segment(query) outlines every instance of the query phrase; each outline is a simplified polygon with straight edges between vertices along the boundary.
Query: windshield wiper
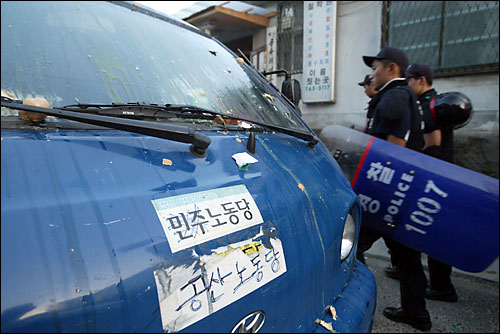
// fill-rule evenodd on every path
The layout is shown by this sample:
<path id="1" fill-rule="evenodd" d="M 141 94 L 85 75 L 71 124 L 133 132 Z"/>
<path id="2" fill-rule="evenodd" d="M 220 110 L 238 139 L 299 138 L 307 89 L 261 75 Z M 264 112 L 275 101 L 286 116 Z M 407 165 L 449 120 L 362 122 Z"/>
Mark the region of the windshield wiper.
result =
<path id="1" fill-rule="evenodd" d="M 174 117 L 183 118 L 188 118 L 189 116 L 179 109 L 177 108 L 168 109 L 163 106 L 157 104 L 135 103 L 114 103 L 110 104 L 80 104 L 68 105 L 58 108 L 53 108 L 59 110 L 63 110 L 79 112 L 83 113 L 98 114 L 109 116 L 142 117 L 159 118 L 170 118 Z M 213 119 L 213 117 L 207 115 L 206 119 Z"/>
<path id="2" fill-rule="evenodd" d="M 83 104 L 69 105 L 56 109 L 91 113 L 112 114 L 118 116 L 139 116 L 146 117 L 175 116 L 181 118 L 200 118 L 210 120 L 215 116 L 219 116 L 223 118 L 242 121 L 260 126 L 267 129 L 287 134 L 308 142 L 309 146 L 314 147 L 318 142 L 317 136 L 308 132 L 304 132 L 278 126 L 225 113 L 218 112 L 200 107 L 189 105 L 168 104 L 162 105 L 155 104 L 137 103 L 118 104 L 114 103 L 112 104 Z"/>
<path id="3" fill-rule="evenodd" d="M 107 116 L 64 110 L 65 108 L 57 109 L 37 107 L 23 104 L 19 101 L 3 97 L 1 99 L 1 106 L 21 110 L 28 111 L 71 120 L 135 133 L 186 143 L 191 143 L 190 151 L 196 156 L 201 157 L 206 155 L 206 150 L 211 142 L 209 137 L 194 131 L 191 127 L 159 123 Z"/>

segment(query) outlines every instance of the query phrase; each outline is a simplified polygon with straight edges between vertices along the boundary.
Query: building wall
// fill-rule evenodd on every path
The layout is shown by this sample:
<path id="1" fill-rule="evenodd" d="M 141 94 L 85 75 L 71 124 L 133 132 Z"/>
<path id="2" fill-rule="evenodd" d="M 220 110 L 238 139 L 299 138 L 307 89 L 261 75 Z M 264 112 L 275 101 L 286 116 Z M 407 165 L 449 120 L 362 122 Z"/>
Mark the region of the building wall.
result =
<path id="1" fill-rule="evenodd" d="M 380 50 L 382 15 L 382 1 L 340 1 L 338 6 L 335 86 L 335 93 L 336 101 L 332 103 L 319 103 L 301 104 L 303 117 L 310 127 L 317 132 L 326 126 L 332 124 L 339 124 L 362 130 L 365 124 L 366 107 L 369 100 L 364 91 L 357 83 L 363 80 L 364 76 L 372 71 L 362 61 L 362 55 L 374 55 Z M 499 174 L 499 77 L 498 73 L 467 75 L 435 79 L 434 86 L 438 92 L 459 91 L 470 98 L 474 109 L 473 117 L 468 125 L 455 131 L 455 148 L 456 164 L 498 178 Z M 301 74 L 296 74 L 294 78 L 301 80 Z"/>
<path id="2" fill-rule="evenodd" d="M 257 30 L 256 30 L 253 36 L 252 42 L 253 50 L 256 50 L 266 45 L 266 28 L 262 28 Z"/>
<path id="3" fill-rule="evenodd" d="M 335 83 L 335 103 L 302 103 L 300 107 L 304 119 L 312 129 L 318 132 L 327 125 L 334 124 L 339 124 L 362 130 L 365 124 L 366 107 L 369 100 L 364 91 L 357 83 L 363 80 L 364 76 L 370 73 L 371 69 L 365 65 L 362 59 L 362 55 L 375 55 L 380 49 L 382 28 L 382 1 L 338 1 Z M 466 75 L 451 77 L 435 78 L 434 86 L 438 92 L 458 91 L 466 95 L 471 99 L 474 110 L 473 116 L 469 124 L 455 132 L 455 142 L 456 164 L 498 178 L 499 174 L 498 144 L 499 136 L 499 77 L 498 73 Z M 302 72 L 291 76 L 300 81 L 303 88 Z M 261 40 L 262 36 L 255 36 L 254 41 Z M 273 20 L 271 25 L 276 25 L 278 20 Z M 278 82 L 278 88 L 282 83 Z"/>
<path id="4" fill-rule="evenodd" d="M 457 91 L 462 92 L 470 98 L 473 106 L 474 112 L 471 120 L 468 125 L 455 131 L 454 151 L 455 153 L 455 163 L 459 165 L 499 179 L 499 76 L 497 72 L 494 74 L 481 74 L 450 78 L 437 78 L 434 86 L 438 92 Z"/>
<path id="5" fill-rule="evenodd" d="M 372 71 L 362 61 L 362 55 L 374 55 L 380 50 L 381 33 L 382 1 L 340 1 L 338 5 L 336 59 L 336 71 L 335 75 L 336 99 L 334 103 L 321 103 L 304 104 L 303 109 L 304 119 L 313 129 L 320 129 L 329 124 L 344 122 L 348 115 L 358 115 L 364 119 L 364 109 L 368 100 L 364 93 L 363 88 L 356 84 Z M 498 90 L 499 86 L 498 73 L 490 74 L 473 75 L 445 78 L 436 78 L 435 83 L 436 90 L 443 92 L 454 90 L 464 93 L 472 100 L 474 107 L 477 112 L 494 110 L 498 111 L 499 107 L 498 98 Z M 355 118 L 349 117 L 346 122 L 355 121 Z"/>

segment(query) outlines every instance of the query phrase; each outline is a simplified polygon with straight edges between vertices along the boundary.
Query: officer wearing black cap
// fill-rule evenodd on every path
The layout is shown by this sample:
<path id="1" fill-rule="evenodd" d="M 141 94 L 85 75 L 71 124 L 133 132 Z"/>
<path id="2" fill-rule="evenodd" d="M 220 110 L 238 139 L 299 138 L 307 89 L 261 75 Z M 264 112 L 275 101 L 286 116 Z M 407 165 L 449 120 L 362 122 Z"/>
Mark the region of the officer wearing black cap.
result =
<path id="1" fill-rule="evenodd" d="M 421 151 L 423 147 L 424 143 L 422 135 L 420 121 L 421 117 L 418 110 L 415 105 L 416 98 L 412 90 L 408 87 L 404 76 L 408 63 L 408 59 L 404 51 L 394 47 L 386 46 L 375 56 L 363 56 L 363 60 L 367 66 L 372 67 L 373 72 L 371 73 L 372 84 L 375 89 L 379 91 L 375 97 L 373 102 L 381 112 L 374 116 L 369 125 L 368 133 L 377 137 L 414 150 Z"/>
<path id="2" fill-rule="evenodd" d="M 369 98 L 372 98 L 377 92 L 373 87 L 371 84 L 371 80 L 370 75 L 366 75 L 363 81 L 358 83 L 358 85 L 364 87 L 365 93 Z"/>
<path id="3" fill-rule="evenodd" d="M 366 109 L 367 111 L 367 122 L 363 131 L 364 133 L 368 133 L 369 120 L 373 118 L 373 98 L 378 92 L 373 88 L 372 83 L 372 79 L 371 81 L 370 75 L 366 75 L 363 81 L 359 82 L 358 85 L 364 87 L 365 93 L 371 100 L 370 100 Z M 391 261 L 391 266 L 384 269 L 387 273 L 394 273 L 399 276 L 399 273 L 395 267 L 394 260 L 392 256 L 392 252 L 390 250 L 388 251 Z M 364 256 L 360 255 L 358 258 L 362 263 L 366 264 Z M 366 247 L 370 248 L 373 243 L 374 242 L 368 239 Z"/>
<path id="4" fill-rule="evenodd" d="M 374 136 L 405 147 L 421 152 L 424 146 L 422 116 L 416 102 L 417 98 L 414 93 L 409 87 L 404 75 L 409 63 L 408 59 L 404 51 L 394 47 L 386 46 L 375 56 L 363 56 L 364 63 L 372 69 L 372 86 L 379 91 L 372 99 L 373 107 L 373 117 L 369 120 L 368 133 Z M 425 295 L 427 280 L 421 262 L 421 256 L 419 252 L 389 238 L 384 236 L 385 242 L 390 249 L 400 276 L 401 308 L 386 307 L 383 312 L 384 316 L 392 320 L 409 324 L 418 329 L 428 331 L 433 326 L 426 308 Z M 381 236 L 376 233 L 362 226 L 358 247 L 358 259 L 362 257 L 362 253 L 370 247 L 373 242 Z"/>
<path id="5" fill-rule="evenodd" d="M 435 120 L 430 107 L 431 103 L 437 96 L 437 92 L 432 88 L 432 84 L 434 76 L 433 70 L 428 65 L 421 63 L 414 63 L 407 68 L 406 75 L 409 85 L 418 97 L 418 101 L 423 111 L 425 127 L 424 132 L 424 141 L 425 139 L 424 153 L 441 159 L 453 163 L 454 159 L 453 152 L 453 127 L 440 127 L 440 124 Z"/>
<path id="6" fill-rule="evenodd" d="M 365 94 L 370 98 L 370 100 L 366 109 L 367 111 L 367 119 L 368 119 L 364 129 L 363 132 L 367 133 L 368 129 L 369 120 L 373 117 L 373 108 L 371 108 L 371 106 L 372 98 L 376 95 L 377 91 L 375 90 L 371 84 L 371 80 L 370 75 L 366 75 L 363 81 L 357 84 L 363 87 L 364 87 Z"/>
<path id="7" fill-rule="evenodd" d="M 454 164 L 453 145 L 453 126 L 443 126 L 438 122 L 430 107 L 431 103 L 436 99 L 437 93 L 432 87 L 434 75 L 433 70 L 428 65 L 421 63 L 414 63 L 407 68 L 406 77 L 409 85 L 418 97 L 418 101 L 423 111 L 425 126 L 424 133 L 425 145 L 423 153 L 449 162 Z M 430 284 L 426 291 L 426 298 L 436 300 L 451 302 L 455 302 L 459 299 L 451 280 L 452 267 L 429 256 L 428 261 Z"/>

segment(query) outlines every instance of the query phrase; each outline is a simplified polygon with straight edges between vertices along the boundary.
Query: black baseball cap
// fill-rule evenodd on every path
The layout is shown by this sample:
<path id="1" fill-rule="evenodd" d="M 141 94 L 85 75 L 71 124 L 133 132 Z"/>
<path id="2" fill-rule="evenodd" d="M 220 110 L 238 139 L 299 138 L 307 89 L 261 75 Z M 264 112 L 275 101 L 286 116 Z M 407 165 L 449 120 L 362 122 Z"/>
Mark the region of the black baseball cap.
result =
<path id="1" fill-rule="evenodd" d="M 358 85 L 362 86 L 366 85 L 370 85 L 371 84 L 371 80 L 370 75 L 366 75 L 364 79 L 364 81 L 358 83 Z"/>
<path id="2" fill-rule="evenodd" d="M 432 83 L 434 77 L 434 73 L 431 67 L 426 64 L 422 63 L 412 63 L 408 68 L 405 73 L 406 78 L 417 77 L 419 77 L 424 76 L 429 84 L 433 84 Z"/>
<path id="3" fill-rule="evenodd" d="M 379 53 L 375 56 L 363 56 L 364 63 L 371 68 L 374 60 L 386 59 L 397 64 L 400 68 L 402 73 L 406 73 L 405 72 L 408 66 L 409 62 L 408 58 L 406 54 L 403 50 L 393 47 L 389 46 L 385 46 L 385 47 L 381 49 Z"/>

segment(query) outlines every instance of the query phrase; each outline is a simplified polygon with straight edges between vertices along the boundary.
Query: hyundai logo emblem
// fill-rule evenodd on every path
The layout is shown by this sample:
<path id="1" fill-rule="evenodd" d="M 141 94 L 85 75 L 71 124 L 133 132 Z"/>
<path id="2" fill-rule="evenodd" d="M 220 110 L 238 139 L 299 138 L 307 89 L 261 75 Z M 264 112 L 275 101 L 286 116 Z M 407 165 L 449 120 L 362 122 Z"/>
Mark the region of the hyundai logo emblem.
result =
<path id="1" fill-rule="evenodd" d="M 263 325 L 265 321 L 265 313 L 261 311 L 256 311 L 251 313 L 246 316 L 235 325 L 231 332 L 232 333 L 257 333 Z"/>

